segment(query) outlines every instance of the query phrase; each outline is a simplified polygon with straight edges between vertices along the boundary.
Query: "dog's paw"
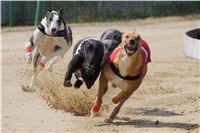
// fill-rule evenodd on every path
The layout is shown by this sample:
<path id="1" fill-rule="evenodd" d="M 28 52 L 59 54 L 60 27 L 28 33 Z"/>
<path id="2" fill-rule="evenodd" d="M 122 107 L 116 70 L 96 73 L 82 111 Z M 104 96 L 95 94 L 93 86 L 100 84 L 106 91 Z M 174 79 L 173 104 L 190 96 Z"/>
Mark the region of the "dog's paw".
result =
<path id="1" fill-rule="evenodd" d="M 103 105 L 99 106 L 98 104 L 94 104 L 91 109 L 90 112 L 90 117 L 101 116 L 104 111 L 108 111 L 109 110 L 109 106 L 107 105 Z"/>
<path id="2" fill-rule="evenodd" d="M 34 88 L 27 85 L 21 85 L 21 89 L 25 92 L 35 92 L 36 90 Z"/>
<path id="3" fill-rule="evenodd" d="M 65 86 L 63 87 L 71 87 L 72 85 L 70 81 L 70 80 L 66 81 L 65 81 L 63 85 Z"/>
<path id="4" fill-rule="evenodd" d="M 91 109 L 91 111 L 95 113 L 99 112 L 100 108 L 100 105 L 99 105 L 95 103 L 95 105 L 94 103 Z"/>
<path id="5" fill-rule="evenodd" d="M 95 117 L 100 115 L 100 113 L 98 112 L 93 112 L 92 108 L 90 112 L 90 117 Z"/>
<path id="6" fill-rule="evenodd" d="M 100 116 L 101 114 L 100 110 L 99 112 L 94 112 L 93 107 L 90 111 L 90 117 Z"/>
<path id="7" fill-rule="evenodd" d="M 78 79 L 78 81 L 77 79 L 74 85 L 74 88 L 80 88 L 80 86 L 84 83 L 82 81 Z"/>

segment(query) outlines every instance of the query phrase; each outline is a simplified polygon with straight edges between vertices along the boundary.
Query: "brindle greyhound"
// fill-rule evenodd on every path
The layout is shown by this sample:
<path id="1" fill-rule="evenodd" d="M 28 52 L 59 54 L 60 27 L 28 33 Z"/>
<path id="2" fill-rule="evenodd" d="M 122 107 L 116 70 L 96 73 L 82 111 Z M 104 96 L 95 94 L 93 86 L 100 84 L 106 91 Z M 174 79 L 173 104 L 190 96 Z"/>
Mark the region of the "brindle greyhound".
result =
<path id="1" fill-rule="evenodd" d="M 118 113 L 121 107 L 124 103 L 133 93 L 140 85 L 147 71 L 147 64 L 151 61 L 149 48 L 147 44 L 144 40 L 142 40 L 139 34 L 131 32 L 127 32 L 122 35 L 122 41 L 119 46 L 112 53 L 103 66 L 99 81 L 99 87 L 98 92 L 95 103 L 94 104 L 91 110 L 91 115 L 93 116 L 94 114 L 99 112 L 101 104 L 102 104 L 102 98 L 103 96 L 106 92 L 108 88 L 108 81 L 112 83 L 116 86 L 122 89 L 120 93 L 112 99 L 113 103 L 117 104 L 113 111 L 108 119 L 104 120 L 108 123 L 111 123 Z"/>
<path id="2" fill-rule="evenodd" d="M 32 53 L 34 57 L 33 59 L 34 69 L 34 74 L 31 79 L 29 86 L 29 89 L 33 89 L 32 88 L 34 84 L 38 73 L 37 69 L 38 65 L 39 65 L 42 70 L 44 68 L 46 63 L 49 62 L 49 66 L 45 68 L 47 68 L 47 69 L 52 67 L 59 59 L 63 57 L 70 47 L 71 47 L 73 39 L 72 38 L 72 32 L 70 27 L 66 25 L 63 19 L 63 9 L 57 10 L 59 11 L 54 11 L 51 9 L 49 9 L 46 15 L 42 20 L 38 27 L 34 32 L 29 40 L 25 45 L 26 49 L 26 57 L 28 62 L 31 63 L 32 61 Z M 31 51 L 35 50 L 34 51 L 34 52 Z"/>

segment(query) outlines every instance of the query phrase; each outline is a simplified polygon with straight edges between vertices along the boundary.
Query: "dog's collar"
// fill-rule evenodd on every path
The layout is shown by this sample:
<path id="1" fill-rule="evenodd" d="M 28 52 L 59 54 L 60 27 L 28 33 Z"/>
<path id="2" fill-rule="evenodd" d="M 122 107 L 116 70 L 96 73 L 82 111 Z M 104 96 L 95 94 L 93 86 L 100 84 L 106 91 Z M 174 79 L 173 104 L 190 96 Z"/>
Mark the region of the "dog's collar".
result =
<path id="1" fill-rule="evenodd" d="M 65 37 L 65 36 L 67 32 L 67 30 L 65 22 L 63 21 L 64 26 L 64 30 L 57 31 L 59 32 L 55 35 L 50 35 L 45 32 L 45 28 L 41 23 L 38 25 L 38 29 L 44 34 L 51 37 Z"/>
<path id="2" fill-rule="evenodd" d="M 123 76 L 120 74 L 118 69 L 117 69 L 113 63 L 112 61 L 110 64 L 110 66 L 113 72 L 121 78 L 125 80 L 138 80 L 140 77 L 140 72 L 138 75 L 134 76 Z"/>

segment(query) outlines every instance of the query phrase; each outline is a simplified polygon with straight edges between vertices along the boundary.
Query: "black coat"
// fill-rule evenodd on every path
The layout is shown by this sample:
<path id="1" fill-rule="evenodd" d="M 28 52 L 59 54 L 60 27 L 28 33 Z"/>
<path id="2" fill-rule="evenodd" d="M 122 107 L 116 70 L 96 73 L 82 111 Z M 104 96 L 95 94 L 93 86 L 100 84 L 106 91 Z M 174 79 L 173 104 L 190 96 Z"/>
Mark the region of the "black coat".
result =
<path id="1" fill-rule="evenodd" d="M 70 86 L 70 84 L 68 84 L 68 80 L 69 82 L 71 78 L 74 72 L 77 79 L 77 80 L 74 85 L 75 88 L 79 88 L 83 83 L 83 80 L 89 90 L 95 82 L 101 70 L 101 66 L 104 56 L 104 44 L 99 40 L 95 38 L 88 37 L 81 40 L 75 45 L 73 53 L 73 57 L 70 62 L 68 66 L 68 69 L 65 76 L 64 86 Z"/>

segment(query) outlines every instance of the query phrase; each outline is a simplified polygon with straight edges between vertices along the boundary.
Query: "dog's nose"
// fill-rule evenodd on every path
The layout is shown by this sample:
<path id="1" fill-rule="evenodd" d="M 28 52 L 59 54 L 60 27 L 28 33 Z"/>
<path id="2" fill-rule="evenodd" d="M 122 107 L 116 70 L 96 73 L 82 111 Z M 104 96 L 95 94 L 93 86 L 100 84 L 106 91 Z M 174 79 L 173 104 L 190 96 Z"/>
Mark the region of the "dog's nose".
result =
<path id="1" fill-rule="evenodd" d="M 135 40 L 133 39 L 131 39 L 130 42 L 131 45 L 134 45 L 135 44 Z"/>
<path id="2" fill-rule="evenodd" d="M 57 29 L 53 28 L 51 29 L 52 33 L 55 33 L 56 30 Z"/>

